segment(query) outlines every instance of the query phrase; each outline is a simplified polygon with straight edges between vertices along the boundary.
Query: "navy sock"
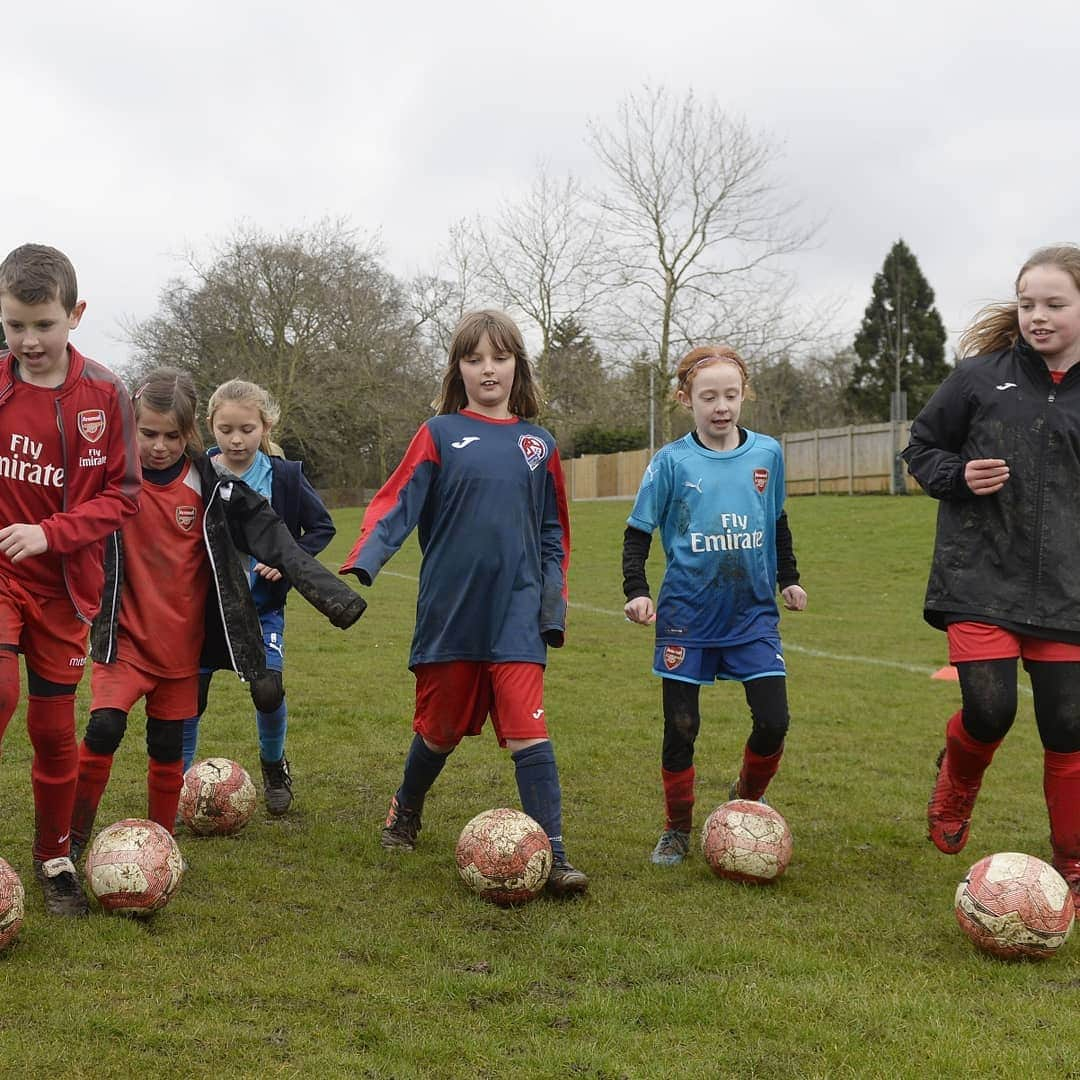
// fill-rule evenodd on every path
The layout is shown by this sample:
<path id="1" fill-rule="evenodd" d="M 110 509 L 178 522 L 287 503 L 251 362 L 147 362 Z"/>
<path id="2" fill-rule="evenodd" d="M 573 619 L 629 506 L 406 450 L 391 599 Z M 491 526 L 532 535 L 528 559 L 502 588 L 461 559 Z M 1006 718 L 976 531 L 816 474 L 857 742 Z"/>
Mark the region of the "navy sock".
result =
<path id="1" fill-rule="evenodd" d="M 283 698 L 277 709 L 271 713 L 256 711 L 257 732 L 261 759 L 269 764 L 279 762 L 284 756 L 288 717 L 286 702 Z"/>
<path id="2" fill-rule="evenodd" d="M 541 825 L 548 837 L 552 847 L 553 857 L 556 864 L 567 861 L 562 836 L 561 788 L 552 743 L 547 740 L 515 752 L 511 756 L 515 764 L 515 777 L 523 810 Z"/>
<path id="3" fill-rule="evenodd" d="M 422 810 L 426 795 L 445 765 L 449 753 L 439 754 L 429 748 L 420 734 L 416 733 L 407 755 L 402 783 L 396 794 L 399 804 L 418 812 Z"/>

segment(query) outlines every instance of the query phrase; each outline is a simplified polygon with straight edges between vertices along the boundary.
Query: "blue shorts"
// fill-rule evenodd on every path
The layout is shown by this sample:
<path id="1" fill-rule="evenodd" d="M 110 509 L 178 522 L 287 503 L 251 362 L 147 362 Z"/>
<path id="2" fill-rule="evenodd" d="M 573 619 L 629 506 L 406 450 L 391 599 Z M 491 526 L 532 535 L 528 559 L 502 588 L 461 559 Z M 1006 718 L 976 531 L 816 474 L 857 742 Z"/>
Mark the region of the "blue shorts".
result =
<path id="1" fill-rule="evenodd" d="M 702 685 L 709 685 L 720 680 L 744 682 L 759 678 L 773 676 L 787 676 L 779 636 L 772 636 L 728 646 L 700 648 L 669 644 L 655 646 L 653 673 L 661 677 Z"/>

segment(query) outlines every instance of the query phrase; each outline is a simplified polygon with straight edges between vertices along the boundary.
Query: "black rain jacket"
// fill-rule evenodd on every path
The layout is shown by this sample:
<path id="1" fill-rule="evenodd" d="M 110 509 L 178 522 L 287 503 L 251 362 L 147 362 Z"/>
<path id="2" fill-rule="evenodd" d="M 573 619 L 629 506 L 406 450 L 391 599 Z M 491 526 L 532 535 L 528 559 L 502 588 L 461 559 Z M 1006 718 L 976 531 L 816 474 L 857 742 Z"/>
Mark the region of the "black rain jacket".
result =
<path id="1" fill-rule="evenodd" d="M 346 582 L 301 549 L 265 498 L 229 473 L 219 473 L 205 453 L 192 460 L 200 480 L 204 505 L 204 540 L 211 567 L 211 581 L 205 618 L 206 634 L 201 663 L 206 668 L 230 668 L 249 683 L 266 675 L 262 629 L 248 582 L 244 553 L 280 570 L 289 584 L 338 628 L 347 628 L 361 616 L 367 604 Z M 107 538 L 105 549 L 105 583 L 101 610 L 91 628 L 91 657 L 98 662 L 114 661 L 123 578 L 123 555 L 120 531 Z"/>
<path id="2" fill-rule="evenodd" d="M 924 606 L 925 619 L 939 630 L 960 618 L 1000 625 L 1037 636 L 1080 641 L 1080 367 L 1070 369 L 1055 386 L 1042 357 L 1021 340 L 1015 347 L 960 361 L 914 420 L 904 458 L 912 474 L 928 494 L 939 500 L 935 546 Z M 1011 474 L 1001 491 L 989 496 L 974 496 L 963 478 L 967 461 L 986 458 L 1004 458 Z"/>

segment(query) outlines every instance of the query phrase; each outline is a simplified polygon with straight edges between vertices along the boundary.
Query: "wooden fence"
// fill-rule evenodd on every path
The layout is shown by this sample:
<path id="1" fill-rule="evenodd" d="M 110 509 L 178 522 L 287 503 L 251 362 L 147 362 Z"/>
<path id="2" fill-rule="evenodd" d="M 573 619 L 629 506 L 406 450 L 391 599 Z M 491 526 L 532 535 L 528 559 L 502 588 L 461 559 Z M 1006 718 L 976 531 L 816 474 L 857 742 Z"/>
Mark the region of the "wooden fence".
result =
<path id="1" fill-rule="evenodd" d="M 832 493 L 889 493 L 895 490 L 898 476 L 905 492 L 916 492 L 921 490 L 902 464 L 897 469 L 897 456 L 908 441 L 909 423 L 887 422 L 785 434 L 780 440 L 784 449 L 788 495 Z M 563 462 L 566 485 L 570 499 L 634 498 L 649 457 L 647 449 L 604 455 L 588 455 Z"/>

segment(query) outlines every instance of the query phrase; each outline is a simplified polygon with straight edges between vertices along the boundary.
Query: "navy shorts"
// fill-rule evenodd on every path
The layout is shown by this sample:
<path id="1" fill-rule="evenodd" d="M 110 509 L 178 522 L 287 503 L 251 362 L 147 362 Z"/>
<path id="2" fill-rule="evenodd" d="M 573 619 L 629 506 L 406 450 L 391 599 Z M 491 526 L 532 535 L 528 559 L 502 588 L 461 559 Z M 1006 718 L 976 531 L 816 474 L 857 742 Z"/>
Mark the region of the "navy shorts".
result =
<path id="1" fill-rule="evenodd" d="M 773 676 L 787 676 L 780 637 L 772 636 L 728 646 L 699 648 L 670 644 L 655 646 L 653 673 L 661 677 L 703 685 L 709 685 L 720 680 L 744 682 L 759 678 Z"/>

